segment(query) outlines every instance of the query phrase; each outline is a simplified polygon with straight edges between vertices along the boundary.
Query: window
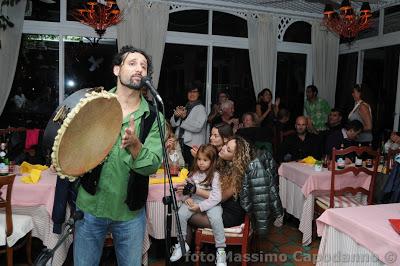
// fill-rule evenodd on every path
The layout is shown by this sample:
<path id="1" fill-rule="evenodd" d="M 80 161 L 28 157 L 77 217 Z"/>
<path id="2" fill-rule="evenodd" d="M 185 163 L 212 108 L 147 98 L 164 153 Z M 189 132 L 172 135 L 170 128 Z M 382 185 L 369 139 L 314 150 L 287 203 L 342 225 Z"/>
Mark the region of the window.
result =
<path id="1" fill-rule="evenodd" d="M 284 41 L 289 42 L 306 43 L 311 44 L 311 26 L 309 23 L 301 21 L 297 21 L 290 25 L 286 30 L 283 39 Z"/>
<path id="2" fill-rule="evenodd" d="M 276 88 L 275 97 L 280 97 L 281 101 L 280 106 L 286 108 L 290 111 L 291 115 L 291 121 L 295 121 L 296 117 L 303 114 L 304 98 L 305 85 L 306 71 L 307 55 L 294 53 L 278 52 L 277 61 L 277 69 Z"/>
<path id="3" fill-rule="evenodd" d="M 364 57 L 363 82 L 366 86 L 367 90 L 363 94 L 365 99 L 371 106 L 373 117 L 373 126 L 374 132 L 383 132 L 384 129 L 393 129 L 393 114 L 395 109 L 397 84 L 400 49 L 400 45 L 394 45 L 396 46 L 391 46 L 366 50 Z"/>
<path id="4" fill-rule="evenodd" d="M 65 44 L 65 97 L 80 89 L 98 86 L 103 86 L 107 91 L 117 85 L 112 70 L 112 61 L 113 57 L 117 52 L 117 47 L 116 40 L 112 39 L 101 39 L 99 43 L 94 42 L 99 39 L 96 39 L 83 37 L 67 36 L 64 38 Z"/>
<path id="5" fill-rule="evenodd" d="M 49 21 L 54 22 L 59 22 L 60 20 L 60 0 L 48 0 L 44 1 L 34 0 L 28 0 L 26 4 L 25 16 L 25 20 Z"/>
<path id="6" fill-rule="evenodd" d="M 169 17 L 168 30 L 169 31 L 187 32 L 192 33 L 197 33 L 208 34 L 208 16 L 209 12 L 205 10 L 187 10 L 185 11 L 181 11 L 170 13 Z"/>
<path id="7" fill-rule="evenodd" d="M 393 32 L 398 31 L 400 30 L 400 5 L 396 5 L 391 7 L 385 8 L 384 15 L 384 25 L 383 32 L 384 34 Z"/>
<path id="8" fill-rule="evenodd" d="M 335 97 L 335 107 L 339 108 L 343 113 L 344 117 L 350 112 L 354 105 L 354 101 L 351 95 L 352 89 L 356 82 L 357 72 L 358 54 L 356 51 L 355 53 L 343 54 L 339 55 L 338 66 L 337 79 L 337 83 Z"/>
<path id="9" fill-rule="evenodd" d="M 226 90 L 229 94 L 231 98 L 235 103 L 235 116 L 237 117 L 248 111 L 255 111 L 255 97 L 251 74 L 249 56 L 248 50 L 218 47 L 213 47 L 212 82 L 212 102 L 215 104 L 217 95 L 220 90 Z"/>
<path id="10" fill-rule="evenodd" d="M 186 90 L 189 84 L 194 81 L 198 81 L 204 85 L 201 98 L 204 105 L 205 101 L 205 96 L 206 92 L 205 88 L 206 80 L 207 58 L 207 47 L 203 46 L 182 45 L 176 44 L 165 44 L 164 55 L 161 68 L 160 78 L 158 86 L 158 90 L 165 104 L 166 116 L 168 120 L 172 116 L 174 108 L 179 105 L 185 105 L 188 100 Z"/>
<path id="11" fill-rule="evenodd" d="M 0 125 L 2 129 L 8 126 L 35 127 L 44 129 L 53 111 L 58 105 L 58 78 L 59 72 L 58 61 L 59 45 L 58 36 L 50 35 L 45 35 L 23 34 L 20 49 L 14 80 L 10 94 L 4 110 L 0 118 Z"/>
<path id="12" fill-rule="evenodd" d="M 243 37 L 247 38 L 248 34 L 247 27 L 247 21 L 237 16 L 231 14 L 215 11 L 212 14 L 213 18 L 213 22 L 212 29 L 214 35 L 232 36 L 237 37 Z"/>

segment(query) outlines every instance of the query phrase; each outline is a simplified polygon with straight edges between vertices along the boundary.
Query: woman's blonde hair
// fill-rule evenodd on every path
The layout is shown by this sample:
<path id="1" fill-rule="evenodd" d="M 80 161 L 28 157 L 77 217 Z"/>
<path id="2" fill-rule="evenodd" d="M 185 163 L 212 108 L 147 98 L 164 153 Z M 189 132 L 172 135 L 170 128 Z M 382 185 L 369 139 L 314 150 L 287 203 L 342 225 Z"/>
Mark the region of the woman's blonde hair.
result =
<path id="1" fill-rule="evenodd" d="M 236 148 L 232 161 L 226 161 L 220 158 L 218 160 L 217 165 L 217 169 L 220 174 L 220 182 L 222 191 L 226 190 L 227 188 L 232 187 L 234 192 L 234 197 L 240 192 L 242 185 L 242 181 L 246 170 L 251 160 L 252 156 L 252 151 L 248 142 L 241 137 L 235 136 L 230 140 L 235 140 L 236 144 Z"/>

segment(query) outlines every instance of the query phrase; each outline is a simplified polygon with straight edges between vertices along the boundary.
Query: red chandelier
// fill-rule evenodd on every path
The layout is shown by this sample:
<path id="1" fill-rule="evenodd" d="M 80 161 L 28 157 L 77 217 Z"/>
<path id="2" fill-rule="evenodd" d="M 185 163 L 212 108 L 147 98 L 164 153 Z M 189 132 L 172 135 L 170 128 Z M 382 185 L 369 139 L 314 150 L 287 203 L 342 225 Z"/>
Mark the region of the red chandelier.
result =
<path id="1" fill-rule="evenodd" d="M 339 9 L 339 13 L 334 10 L 332 5 L 326 4 L 324 11 L 324 16 L 323 23 L 327 28 L 336 33 L 341 37 L 350 41 L 354 40 L 358 33 L 370 27 L 372 23 L 372 14 L 370 6 L 368 2 L 363 2 L 358 15 L 352 7 L 349 0 L 343 0 L 341 4 Z"/>
<path id="2" fill-rule="evenodd" d="M 74 18 L 80 22 L 93 28 L 100 37 L 101 38 L 105 32 L 108 27 L 118 24 L 122 20 L 122 15 L 120 11 L 117 6 L 116 2 L 111 0 L 103 1 L 106 4 L 101 4 L 94 1 L 90 1 L 85 4 L 87 6 L 83 9 L 78 9 L 74 10 L 73 14 Z"/>

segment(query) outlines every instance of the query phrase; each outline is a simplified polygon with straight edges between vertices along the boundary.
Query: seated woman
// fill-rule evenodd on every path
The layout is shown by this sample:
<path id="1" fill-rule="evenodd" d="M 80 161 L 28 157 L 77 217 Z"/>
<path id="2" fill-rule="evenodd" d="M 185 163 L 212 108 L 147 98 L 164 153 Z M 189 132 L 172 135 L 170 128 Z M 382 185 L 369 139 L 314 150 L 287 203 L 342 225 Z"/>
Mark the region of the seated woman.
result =
<path id="1" fill-rule="evenodd" d="M 175 160 L 174 161 L 178 162 L 179 166 L 181 167 L 185 166 L 185 162 L 182 153 L 180 145 L 176 138 L 174 133 L 172 129 L 172 127 L 168 121 L 166 121 L 166 128 L 165 137 L 166 135 L 165 145 L 167 152 L 167 153 L 172 161 L 172 157 L 177 157 L 173 159 Z"/>
<path id="2" fill-rule="evenodd" d="M 278 193 L 277 184 L 277 177 L 275 164 L 270 153 L 264 153 L 261 157 L 256 157 L 248 142 L 242 138 L 236 136 L 223 146 L 219 154 L 217 169 L 220 174 L 220 178 L 222 194 L 222 201 L 221 205 L 223 210 L 222 220 L 223 218 L 224 227 L 230 227 L 237 226 L 243 223 L 246 212 L 251 213 L 255 220 L 255 228 L 260 234 L 265 235 L 268 225 L 268 221 L 270 213 L 275 218 L 282 217 L 283 211 Z M 197 212 L 189 221 L 190 226 L 201 228 L 210 228 L 210 223 L 206 215 Z M 196 194 L 206 198 L 208 197 L 208 192 L 197 188 Z M 190 244 L 190 231 L 187 240 Z"/>
<path id="3" fill-rule="evenodd" d="M 384 152 L 387 153 L 389 152 L 389 149 L 394 150 L 398 150 L 396 149 L 400 148 L 400 133 L 398 132 L 392 132 L 389 139 L 388 140 L 384 145 Z"/>

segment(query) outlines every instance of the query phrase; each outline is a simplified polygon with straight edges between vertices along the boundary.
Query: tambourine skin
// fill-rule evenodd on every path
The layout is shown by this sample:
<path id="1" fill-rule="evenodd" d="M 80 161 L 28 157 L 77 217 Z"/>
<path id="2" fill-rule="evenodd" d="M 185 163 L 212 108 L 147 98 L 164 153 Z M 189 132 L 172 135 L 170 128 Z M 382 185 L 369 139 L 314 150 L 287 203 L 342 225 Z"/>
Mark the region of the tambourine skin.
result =
<path id="1" fill-rule="evenodd" d="M 65 100 L 57 109 L 53 115 L 46 128 L 44 135 L 44 142 L 47 147 L 52 146 L 52 163 L 60 176 L 68 178 L 72 180 L 82 175 L 91 170 L 101 163 L 109 153 L 116 141 L 120 133 L 122 121 L 122 110 L 115 94 L 109 93 L 105 91 L 97 92 L 84 89 L 74 93 Z"/>

